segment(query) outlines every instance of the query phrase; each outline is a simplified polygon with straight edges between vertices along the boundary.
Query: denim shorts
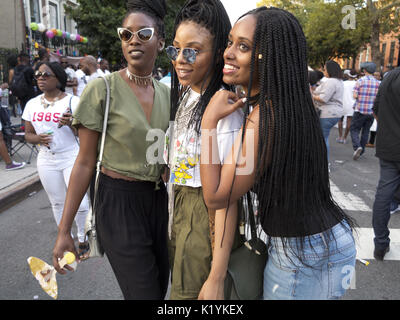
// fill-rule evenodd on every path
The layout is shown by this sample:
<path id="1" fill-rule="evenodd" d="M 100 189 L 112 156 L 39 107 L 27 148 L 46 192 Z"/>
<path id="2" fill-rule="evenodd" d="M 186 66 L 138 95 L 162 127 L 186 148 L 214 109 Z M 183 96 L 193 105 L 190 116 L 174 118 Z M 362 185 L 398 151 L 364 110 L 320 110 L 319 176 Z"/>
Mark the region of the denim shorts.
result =
<path id="1" fill-rule="evenodd" d="M 301 263 L 296 254 L 290 249 L 286 251 L 286 255 L 280 238 L 270 238 L 269 256 L 267 264 L 264 271 L 264 300 L 315 300 L 338 299 L 343 296 L 346 291 L 350 286 L 351 280 L 354 275 L 356 252 L 355 243 L 351 229 L 344 221 L 331 228 L 332 233 L 325 232 L 309 236 L 304 243 L 302 260 L 304 264 Z M 285 238 L 292 248 L 296 248 L 296 238 Z"/>

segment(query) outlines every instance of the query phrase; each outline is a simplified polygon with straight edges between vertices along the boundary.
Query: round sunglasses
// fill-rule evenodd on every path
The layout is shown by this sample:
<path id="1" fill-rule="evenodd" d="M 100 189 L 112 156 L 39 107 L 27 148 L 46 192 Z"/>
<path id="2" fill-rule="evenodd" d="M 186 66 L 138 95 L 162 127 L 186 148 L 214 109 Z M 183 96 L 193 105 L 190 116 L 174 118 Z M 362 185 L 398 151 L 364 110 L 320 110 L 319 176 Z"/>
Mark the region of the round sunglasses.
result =
<path id="1" fill-rule="evenodd" d="M 136 35 L 137 35 L 138 39 L 143 42 L 146 42 L 151 40 L 154 34 L 154 28 L 148 27 L 149 28 L 144 28 L 139 30 L 135 32 L 133 32 L 126 28 L 119 28 L 117 29 L 118 35 L 121 41 L 128 42 Z"/>
<path id="2" fill-rule="evenodd" d="M 185 59 L 187 63 L 192 64 L 196 61 L 197 54 L 201 53 L 199 52 L 201 51 L 191 48 L 183 48 L 182 51 L 183 58 Z M 179 49 L 173 46 L 168 46 L 166 49 L 166 53 L 170 60 L 176 61 L 177 58 L 181 49 Z"/>
<path id="3" fill-rule="evenodd" d="M 44 72 L 36 71 L 34 75 L 35 79 L 37 80 L 41 77 L 43 77 L 45 80 L 50 77 L 55 77 L 55 75 L 48 72 Z"/>

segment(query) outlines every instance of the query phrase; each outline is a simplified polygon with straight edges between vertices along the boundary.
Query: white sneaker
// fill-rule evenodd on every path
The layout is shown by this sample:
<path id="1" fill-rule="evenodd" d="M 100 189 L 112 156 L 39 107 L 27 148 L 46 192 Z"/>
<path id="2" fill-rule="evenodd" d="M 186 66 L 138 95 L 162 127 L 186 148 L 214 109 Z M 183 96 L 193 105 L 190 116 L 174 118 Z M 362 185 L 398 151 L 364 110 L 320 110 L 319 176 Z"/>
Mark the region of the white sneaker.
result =
<path id="1" fill-rule="evenodd" d="M 399 211 L 400 211 L 400 205 L 398 205 L 396 209 L 395 207 L 392 211 L 391 209 L 390 213 L 391 215 Z"/>
<path id="2" fill-rule="evenodd" d="M 363 150 L 362 147 L 358 147 L 353 154 L 353 160 L 357 160 L 359 159 L 361 154 Z"/>

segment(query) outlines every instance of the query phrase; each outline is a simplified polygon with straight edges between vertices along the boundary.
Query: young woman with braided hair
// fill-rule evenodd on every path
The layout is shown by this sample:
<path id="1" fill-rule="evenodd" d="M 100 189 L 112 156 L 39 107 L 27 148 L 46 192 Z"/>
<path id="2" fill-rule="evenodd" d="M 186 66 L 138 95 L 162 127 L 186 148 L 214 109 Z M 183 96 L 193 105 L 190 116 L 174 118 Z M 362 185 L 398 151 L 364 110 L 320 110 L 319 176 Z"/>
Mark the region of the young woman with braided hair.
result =
<path id="1" fill-rule="evenodd" d="M 242 196 L 250 189 L 256 193 L 259 201 L 258 213 L 262 227 L 269 239 L 269 258 L 264 273 L 264 299 L 333 299 L 341 297 L 350 283 L 351 273 L 354 269 L 356 252 L 352 230 L 354 223 L 334 202 L 330 193 L 326 147 L 308 85 L 306 43 L 300 24 L 293 15 L 281 9 L 261 7 L 247 13 L 238 20 L 231 31 L 224 55 L 225 64 L 223 81 L 231 85 L 242 85 L 247 95 L 246 102 L 227 90 L 215 94 L 207 107 L 202 120 L 202 135 L 210 130 L 210 139 L 202 138 L 201 170 L 204 198 L 208 207 L 216 209 L 225 207 Z M 219 119 L 246 105 L 246 119 L 242 133 L 236 140 L 230 156 L 234 155 L 233 164 L 212 163 L 212 157 L 218 150 L 218 146 L 212 143 L 213 132 Z M 239 171 L 250 164 L 256 169 L 249 172 Z M 225 273 L 221 271 L 219 282 L 222 286 Z M 228 228 L 230 218 L 228 214 L 226 232 L 235 232 Z M 242 143 L 243 153 L 236 152 Z M 236 101 L 233 105 L 228 100 Z"/>
<path id="2" fill-rule="evenodd" d="M 171 118 L 174 122 L 167 133 L 165 157 L 170 169 L 169 185 L 170 217 L 171 228 L 169 248 L 172 281 L 170 299 L 197 299 L 200 291 L 211 271 L 211 259 L 214 267 L 218 266 L 218 262 L 212 259 L 213 251 L 221 250 L 219 245 L 214 246 L 213 226 L 224 222 L 225 210 L 209 211 L 204 202 L 201 185 L 200 172 L 200 127 L 202 115 L 211 97 L 222 88 L 228 88 L 222 83 L 223 55 L 226 45 L 226 39 L 231 28 L 229 18 L 220 0 L 188 0 L 176 17 L 173 45 L 167 48 L 167 52 L 172 61 L 173 66 L 171 92 Z M 217 126 L 218 142 L 221 152 L 218 156 L 222 161 L 233 143 L 235 136 L 239 131 L 243 121 L 243 111 L 237 110 L 219 122 Z M 230 209 L 232 215 L 237 211 L 236 205 L 232 205 Z M 213 299 L 212 292 L 208 299 Z M 216 238 L 215 243 L 221 243 Z"/>
<path id="3" fill-rule="evenodd" d="M 166 14 L 166 0 L 128 0 L 127 4 L 128 12 L 122 22 L 122 27 L 118 29 L 122 50 L 128 66 L 124 69 L 105 76 L 110 88 L 110 107 L 105 139 L 103 158 L 96 197 L 96 229 L 99 240 L 114 272 L 125 299 L 164 299 L 168 287 L 169 271 L 167 240 L 168 219 L 167 196 L 165 185 L 160 178 L 165 165 L 147 160 L 146 152 L 154 143 L 146 139 L 150 130 L 164 131 L 168 128 L 170 108 L 170 89 L 152 78 L 152 72 L 157 55 L 164 49 L 165 35 L 163 18 Z M 72 172 L 57 240 L 53 252 L 53 264 L 59 273 L 66 274 L 58 265 L 58 258 L 62 257 L 64 251 L 76 252 L 69 233 L 77 208 L 77 204 L 86 192 L 92 177 L 98 155 L 98 145 L 101 138 L 106 100 L 106 86 L 103 79 L 95 79 L 85 88 L 74 116 L 73 125 L 78 128 L 80 141 L 80 150 Z"/>

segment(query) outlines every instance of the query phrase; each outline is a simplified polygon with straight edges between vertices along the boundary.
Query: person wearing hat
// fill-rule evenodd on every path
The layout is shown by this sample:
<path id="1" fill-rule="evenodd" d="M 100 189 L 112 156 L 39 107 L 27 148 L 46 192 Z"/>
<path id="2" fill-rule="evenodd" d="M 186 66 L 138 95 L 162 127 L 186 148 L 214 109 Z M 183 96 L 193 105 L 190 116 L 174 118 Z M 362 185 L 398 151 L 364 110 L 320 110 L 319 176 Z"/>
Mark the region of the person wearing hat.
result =
<path id="1" fill-rule="evenodd" d="M 376 70 L 376 64 L 373 62 L 365 62 L 361 64 L 361 70 L 365 75 L 357 81 L 353 91 L 353 96 L 355 100 L 354 107 L 354 112 L 350 128 L 350 132 L 354 151 L 353 156 L 353 160 L 358 160 L 365 151 L 365 147 L 368 141 L 369 136 L 369 132 L 374 120 L 372 107 L 381 81 L 375 80 L 374 73 Z"/>
<path id="2" fill-rule="evenodd" d="M 336 142 L 344 144 L 346 143 L 347 137 L 350 131 L 350 127 L 354 111 L 353 107 L 355 102 L 353 95 L 353 91 L 356 83 L 357 75 L 356 70 L 353 69 L 349 70 L 344 70 L 344 78 L 343 105 L 344 114 L 340 120 L 339 119 L 338 126 L 339 136 L 336 140 Z M 343 121 L 346 117 L 346 127 L 343 135 Z"/>

